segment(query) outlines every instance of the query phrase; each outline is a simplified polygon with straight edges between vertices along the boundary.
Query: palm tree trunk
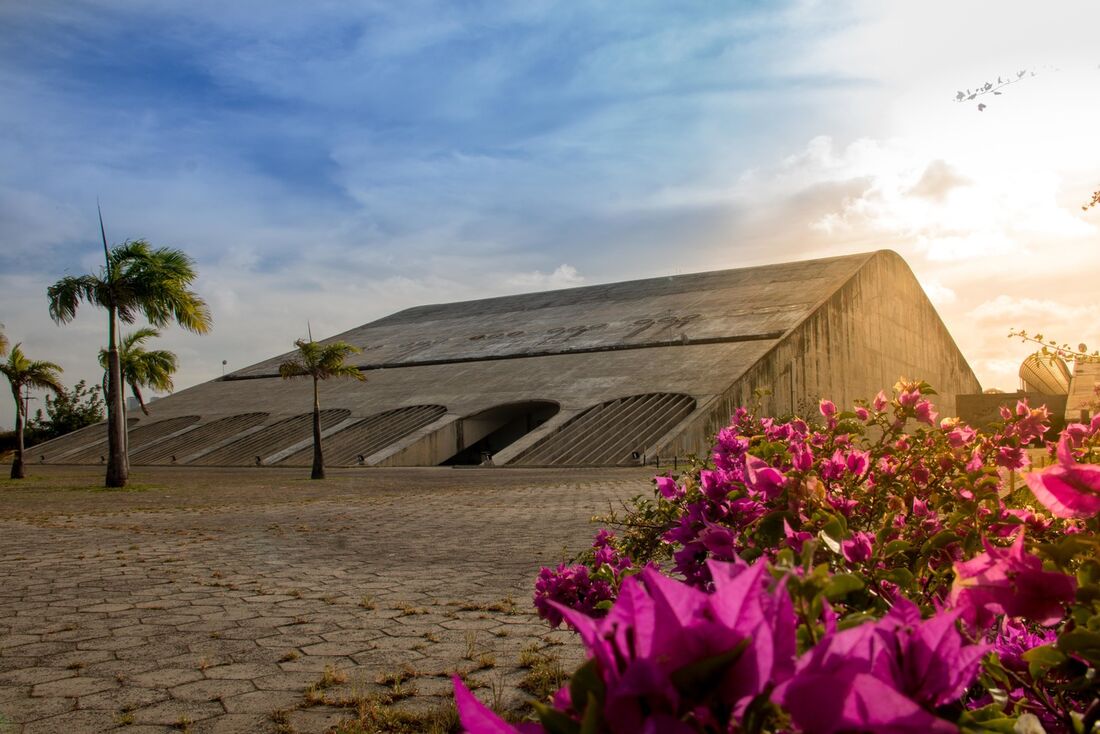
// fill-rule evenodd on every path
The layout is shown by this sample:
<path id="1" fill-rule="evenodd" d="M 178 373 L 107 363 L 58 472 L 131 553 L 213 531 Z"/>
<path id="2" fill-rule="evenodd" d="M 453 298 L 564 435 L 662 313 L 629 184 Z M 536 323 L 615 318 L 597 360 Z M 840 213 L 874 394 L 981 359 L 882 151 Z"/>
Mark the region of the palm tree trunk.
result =
<path id="1" fill-rule="evenodd" d="M 21 389 L 13 384 L 12 391 L 17 407 L 15 432 L 16 434 L 16 450 L 12 465 L 10 477 L 13 479 L 21 479 L 25 478 L 24 456 L 24 427 L 25 419 L 23 405 L 21 398 Z"/>
<path id="2" fill-rule="evenodd" d="M 109 317 L 108 369 L 108 392 L 107 397 L 108 419 L 108 460 L 105 483 L 108 488 L 120 488 L 125 486 L 128 478 L 128 464 L 124 402 L 124 397 L 121 387 L 121 368 L 116 336 L 116 309 L 112 306 L 108 309 Z"/>
<path id="3" fill-rule="evenodd" d="M 321 444 L 321 428 L 318 385 L 318 380 L 315 376 L 313 379 L 314 397 L 313 418 L 313 441 L 314 447 L 311 479 L 324 479 L 325 477 Z"/>

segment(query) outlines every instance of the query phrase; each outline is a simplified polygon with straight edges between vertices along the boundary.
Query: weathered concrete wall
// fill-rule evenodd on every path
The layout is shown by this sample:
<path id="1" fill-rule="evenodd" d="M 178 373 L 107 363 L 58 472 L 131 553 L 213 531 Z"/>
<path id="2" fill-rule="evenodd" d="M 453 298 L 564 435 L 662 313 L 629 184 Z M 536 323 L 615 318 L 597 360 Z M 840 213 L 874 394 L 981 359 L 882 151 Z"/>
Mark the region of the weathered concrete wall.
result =
<path id="1" fill-rule="evenodd" d="M 939 393 L 935 401 L 941 416 L 954 415 L 956 394 L 981 392 L 979 382 L 906 263 L 892 251 L 875 252 L 847 282 L 827 298 L 714 401 L 683 435 L 669 444 L 664 453 L 708 452 L 711 438 L 738 406 L 752 404 L 755 390 L 772 391 L 762 402 L 762 410 L 768 415 L 806 414 L 817 409 L 817 401 L 824 397 L 842 406 L 851 406 L 856 399 L 870 400 L 880 389 L 888 392 L 900 377 L 928 381 Z"/>

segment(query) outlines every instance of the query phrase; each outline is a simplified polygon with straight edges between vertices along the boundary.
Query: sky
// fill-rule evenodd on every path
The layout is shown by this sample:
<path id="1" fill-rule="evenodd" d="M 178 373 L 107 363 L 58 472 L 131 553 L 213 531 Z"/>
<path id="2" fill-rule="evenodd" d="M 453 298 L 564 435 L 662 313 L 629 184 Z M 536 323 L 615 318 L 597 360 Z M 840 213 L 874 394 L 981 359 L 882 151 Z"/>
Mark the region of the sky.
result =
<path id="1" fill-rule="evenodd" d="M 984 386 L 1013 390 L 1027 345 L 1006 338 L 1012 327 L 1100 347 L 1100 209 L 1080 209 L 1100 186 L 1100 5 L 1090 1 L 885 3 L 875 0 L 656 3 L 427 0 L 368 2 L 40 0 L 0 6 L 0 323 L 31 357 L 61 363 L 66 383 L 100 379 L 95 355 L 105 340 L 105 314 L 86 307 L 66 326 L 49 320 L 45 289 L 62 276 L 95 271 L 102 255 L 95 209 L 100 200 L 110 242 L 141 238 L 190 253 L 200 274 L 194 288 L 211 304 L 215 330 L 203 337 L 169 327 L 156 345 L 179 354 L 178 389 L 286 351 L 307 331 L 325 337 L 413 305 L 884 249 L 904 256 Z M 978 100 L 956 102 L 956 93 L 999 78 L 1020 80 Z M 0 427 L 14 423 L 11 400 L 0 402 Z"/>

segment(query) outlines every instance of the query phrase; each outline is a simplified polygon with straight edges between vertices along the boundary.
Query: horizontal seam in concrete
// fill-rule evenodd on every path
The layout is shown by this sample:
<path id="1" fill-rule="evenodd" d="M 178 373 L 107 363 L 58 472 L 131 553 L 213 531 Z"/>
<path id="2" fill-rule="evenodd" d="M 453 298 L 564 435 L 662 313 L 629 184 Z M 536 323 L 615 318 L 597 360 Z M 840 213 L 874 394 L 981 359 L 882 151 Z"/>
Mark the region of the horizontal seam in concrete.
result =
<path id="1" fill-rule="evenodd" d="M 360 371 L 478 362 L 533 358 L 552 356 L 671 347 L 762 341 L 778 339 L 788 332 L 774 331 L 761 334 L 742 335 L 666 341 L 619 345 L 607 345 L 555 350 L 545 350 L 511 354 L 448 358 L 367 365 L 358 366 Z M 251 375 L 228 375 L 220 379 L 227 381 L 235 381 L 279 377 L 276 372 Z"/>

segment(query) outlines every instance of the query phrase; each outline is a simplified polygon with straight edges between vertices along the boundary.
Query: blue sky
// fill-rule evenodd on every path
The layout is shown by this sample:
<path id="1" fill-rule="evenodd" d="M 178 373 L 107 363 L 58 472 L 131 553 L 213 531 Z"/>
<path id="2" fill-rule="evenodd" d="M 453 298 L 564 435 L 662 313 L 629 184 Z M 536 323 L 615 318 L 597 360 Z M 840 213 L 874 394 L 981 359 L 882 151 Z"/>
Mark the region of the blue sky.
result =
<path id="1" fill-rule="evenodd" d="M 216 332 L 202 339 L 173 330 L 163 341 L 181 355 L 180 387 L 203 380 L 283 351 L 311 319 L 315 334 L 331 334 L 410 305 L 891 247 L 909 260 L 983 381 L 1009 387 L 1017 354 L 1003 336 L 1009 325 L 1061 332 L 1070 340 L 1096 338 L 1097 216 L 1075 211 L 1100 177 L 1095 143 L 1099 54 L 1090 35 L 1098 11 L 1083 1 L 1044 15 L 1031 4 L 930 2 L 915 8 L 872 2 L 442 2 L 358 3 L 82 1 L 0 5 L 0 243 L 0 323 L 34 355 L 61 362 L 70 380 L 94 376 L 104 317 L 90 311 L 62 329 L 46 318 L 45 288 L 60 276 L 96 266 L 95 200 L 101 199 L 111 240 L 141 237 L 185 249 L 199 261 L 199 290 L 213 305 Z M 984 113 L 952 101 L 955 89 L 1017 68 L 1039 69 L 1037 77 L 1007 91 Z M 1075 279 L 1055 293 L 1036 285 L 1035 277 Z M 1079 264 L 1050 263 L 1052 248 Z M 3 406 L 0 424 L 11 424 L 11 406 Z"/>

